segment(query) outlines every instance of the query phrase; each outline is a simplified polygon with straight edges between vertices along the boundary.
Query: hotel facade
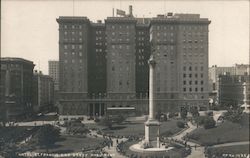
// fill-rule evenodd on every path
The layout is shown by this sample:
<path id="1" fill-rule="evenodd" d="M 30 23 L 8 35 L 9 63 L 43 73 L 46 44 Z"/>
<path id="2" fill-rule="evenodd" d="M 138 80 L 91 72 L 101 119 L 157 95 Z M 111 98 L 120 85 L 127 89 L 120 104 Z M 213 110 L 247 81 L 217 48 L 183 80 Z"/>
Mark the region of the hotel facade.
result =
<path id="1" fill-rule="evenodd" d="M 137 115 L 148 114 L 148 84 L 149 72 L 148 59 L 153 54 L 156 60 L 155 88 L 156 104 L 157 110 L 165 113 L 173 111 L 177 111 L 184 106 L 188 107 L 194 106 L 207 108 L 208 104 L 208 28 L 210 21 L 206 18 L 200 18 L 200 14 L 175 14 L 161 15 L 151 18 L 134 18 L 131 10 L 130 13 L 122 17 L 107 17 L 104 23 L 100 21 L 93 23 L 86 17 L 59 17 L 57 21 L 59 25 L 59 91 L 60 95 L 59 99 L 61 115 L 78 115 L 101 116 L 113 110 L 117 110 L 129 114 L 133 113 Z"/>

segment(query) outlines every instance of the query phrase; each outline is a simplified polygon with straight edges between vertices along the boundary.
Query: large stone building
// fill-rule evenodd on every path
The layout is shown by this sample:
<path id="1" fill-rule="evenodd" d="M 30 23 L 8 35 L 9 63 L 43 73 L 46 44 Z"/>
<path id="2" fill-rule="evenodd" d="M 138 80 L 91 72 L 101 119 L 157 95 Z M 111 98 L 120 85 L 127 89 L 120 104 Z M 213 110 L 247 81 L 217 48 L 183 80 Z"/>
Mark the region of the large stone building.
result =
<path id="1" fill-rule="evenodd" d="M 131 10 L 128 16 L 122 17 L 108 17 L 103 24 L 100 20 L 96 23 L 90 22 L 88 18 L 84 17 L 60 17 L 56 20 L 59 24 L 59 59 L 60 75 L 59 79 L 60 99 L 60 113 L 63 115 L 103 115 L 110 109 L 134 109 L 137 114 L 148 113 L 148 61 L 150 54 L 154 55 L 157 63 L 156 72 L 156 101 L 158 109 L 164 112 L 175 111 L 184 106 L 193 106 L 206 107 L 208 103 L 208 26 L 210 22 L 207 18 L 202 18 L 197 14 L 168 14 L 168 16 L 162 15 L 152 18 L 134 18 Z"/>
<path id="2" fill-rule="evenodd" d="M 246 75 L 233 75 L 228 74 L 224 75 L 219 75 L 219 87 L 218 96 L 219 104 L 222 106 L 241 106 L 244 102 L 244 98 L 246 98 L 246 102 L 249 106 L 250 102 L 250 86 L 249 82 L 250 78 L 249 75 L 245 74 Z M 244 90 L 244 86 L 245 88 L 245 93 Z M 246 95 L 246 97 L 243 96 Z"/>
<path id="3" fill-rule="evenodd" d="M 33 95 L 32 84 L 31 84 L 33 80 L 33 70 L 34 66 L 33 62 L 20 58 L 11 58 L 5 57 L 7 58 L 2 58 L 0 59 L 1 63 L 1 83 L 2 89 L 1 89 L 3 92 L 1 100 L 3 99 L 5 103 L 6 117 L 11 120 L 15 120 L 19 119 L 24 118 L 31 114 L 33 110 L 32 103 Z"/>
<path id="4" fill-rule="evenodd" d="M 52 78 L 48 75 L 44 75 L 40 72 L 35 71 L 34 73 L 33 80 L 33 108 L 35 112 L 44 112 L 48 111 L 52 109 L 54 104 L 54 82 Z"/>

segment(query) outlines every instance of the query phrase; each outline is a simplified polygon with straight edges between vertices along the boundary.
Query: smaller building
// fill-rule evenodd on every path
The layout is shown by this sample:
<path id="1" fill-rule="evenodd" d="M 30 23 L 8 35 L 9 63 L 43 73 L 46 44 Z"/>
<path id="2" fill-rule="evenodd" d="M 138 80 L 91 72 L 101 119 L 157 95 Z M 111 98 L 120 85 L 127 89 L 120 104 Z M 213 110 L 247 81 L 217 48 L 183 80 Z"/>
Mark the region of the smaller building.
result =
<path id="1" fill-rule="evenodd" d="M 1 102 L 4 102 L 4 104 L 0 106 L 1 109 L 4 109 L 5 112 L 3 112 L 8 120 L 19 120 L 28 117 L 33 114 L 32 113 L 32 101 L 33 93 L 32 89 L 33 71 L 34 66 L 35 66 L 32 61 L 29 61 L 21 58 L 17 58 L 3 57 L 5 58 L 0 58 L 1 68 L 1 73 L 0 77 L 1 83 Z"/>
<path id="2" fill-rule="evenodd" d="M 54 83 L 52 78 L 48 75 L 43 75 L 40 70 L 40 72 L 35 71 L 34 73 L 33 82 L 33 108 L 35 112 L 41 112 L 48 111 L 53 108 L 54 102 Z"/>
<path id="3" fill-rule="evenodd" d="M 234 75 L 226 74 L 224 75 L 220 75 L 219 78 L 219 89 L 218 93 L 219 99 L 219 104 L 223 106 L 241 106 L 244 102 L 245 95 L 244 93 L 249 97 L 249 75 Z M 244 92 L 244 88 L 246 88 L 246 91 Z M 247 101 L 249 104 L 249 98 L 248 101 Z"/>
<path id="4" fill-rule="evenodd" d="M 48 73 L 49 71 L 49 76 L 53 79 L 54 83 L 54 87 L 55 91 L 58 91 L 59 89 L 59 61 L 53 60 L 49 60 L 51 61 L 48 61 L 49 67 L 49 69 Z"/>

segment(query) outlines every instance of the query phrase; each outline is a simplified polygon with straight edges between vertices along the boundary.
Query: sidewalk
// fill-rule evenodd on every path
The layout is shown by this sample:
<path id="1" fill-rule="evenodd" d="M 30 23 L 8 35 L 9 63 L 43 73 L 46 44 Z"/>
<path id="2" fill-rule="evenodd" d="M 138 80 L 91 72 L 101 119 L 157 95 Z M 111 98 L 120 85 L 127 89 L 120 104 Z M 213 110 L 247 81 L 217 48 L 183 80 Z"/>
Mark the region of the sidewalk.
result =
<path id="1" fill-rule="evenodd" d="M 118 139 L 114 138 L 111 138 L 111 139 L 113 142 L 113 146 L 107 147 L 109 146 L 106 146 L 103 148 L 105 152 L 107 152 L 111 157 L 118 158 L 126 158 L 126 157 L 117 152 L 116 148 L 117 146 L 116 140 Z M 90 130 L 92 135 L 96 135 L 98 137 L 104 137 L 101 135 L 96 133 L 96 131 Z M 119 138 L 118 141 L 119 144 L 122 140 L 123 142 L 127 140 L 126 138 Z"/>
<path id="2" fill-rule="evenodd" d="M 200 145 L 193 142 L 187 141 L 187 145 L 190 145 L 192 150 L 191 149 L 191 154 L 186 158 L 205 158 L 204 151 L 204 147 L 200 146 Z M 188 124 L 189 128 L 188 128 L 177 135 L 176 135 L 173 137 L 171 138 L 176 139 L 180 141 L 183 141 L 183 137 L 187 135 L 186 134 L 191 132 L 197 128 L 197 127 L 190 122 L 188 122 Z"/>

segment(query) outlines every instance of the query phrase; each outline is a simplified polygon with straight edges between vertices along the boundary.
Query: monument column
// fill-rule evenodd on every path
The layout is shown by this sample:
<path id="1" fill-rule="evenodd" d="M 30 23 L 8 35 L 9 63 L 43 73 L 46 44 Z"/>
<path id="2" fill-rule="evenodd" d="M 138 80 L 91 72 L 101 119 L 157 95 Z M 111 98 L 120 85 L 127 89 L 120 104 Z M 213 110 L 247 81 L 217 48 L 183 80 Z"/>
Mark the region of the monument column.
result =
<path id="1" fill-rule="evenodd" d="M 156 63 L 153 57 L 152 55 L 149 61 L 150 72 L 149 73 L 149 120 L 154 120 L 154 71 Z"/>

